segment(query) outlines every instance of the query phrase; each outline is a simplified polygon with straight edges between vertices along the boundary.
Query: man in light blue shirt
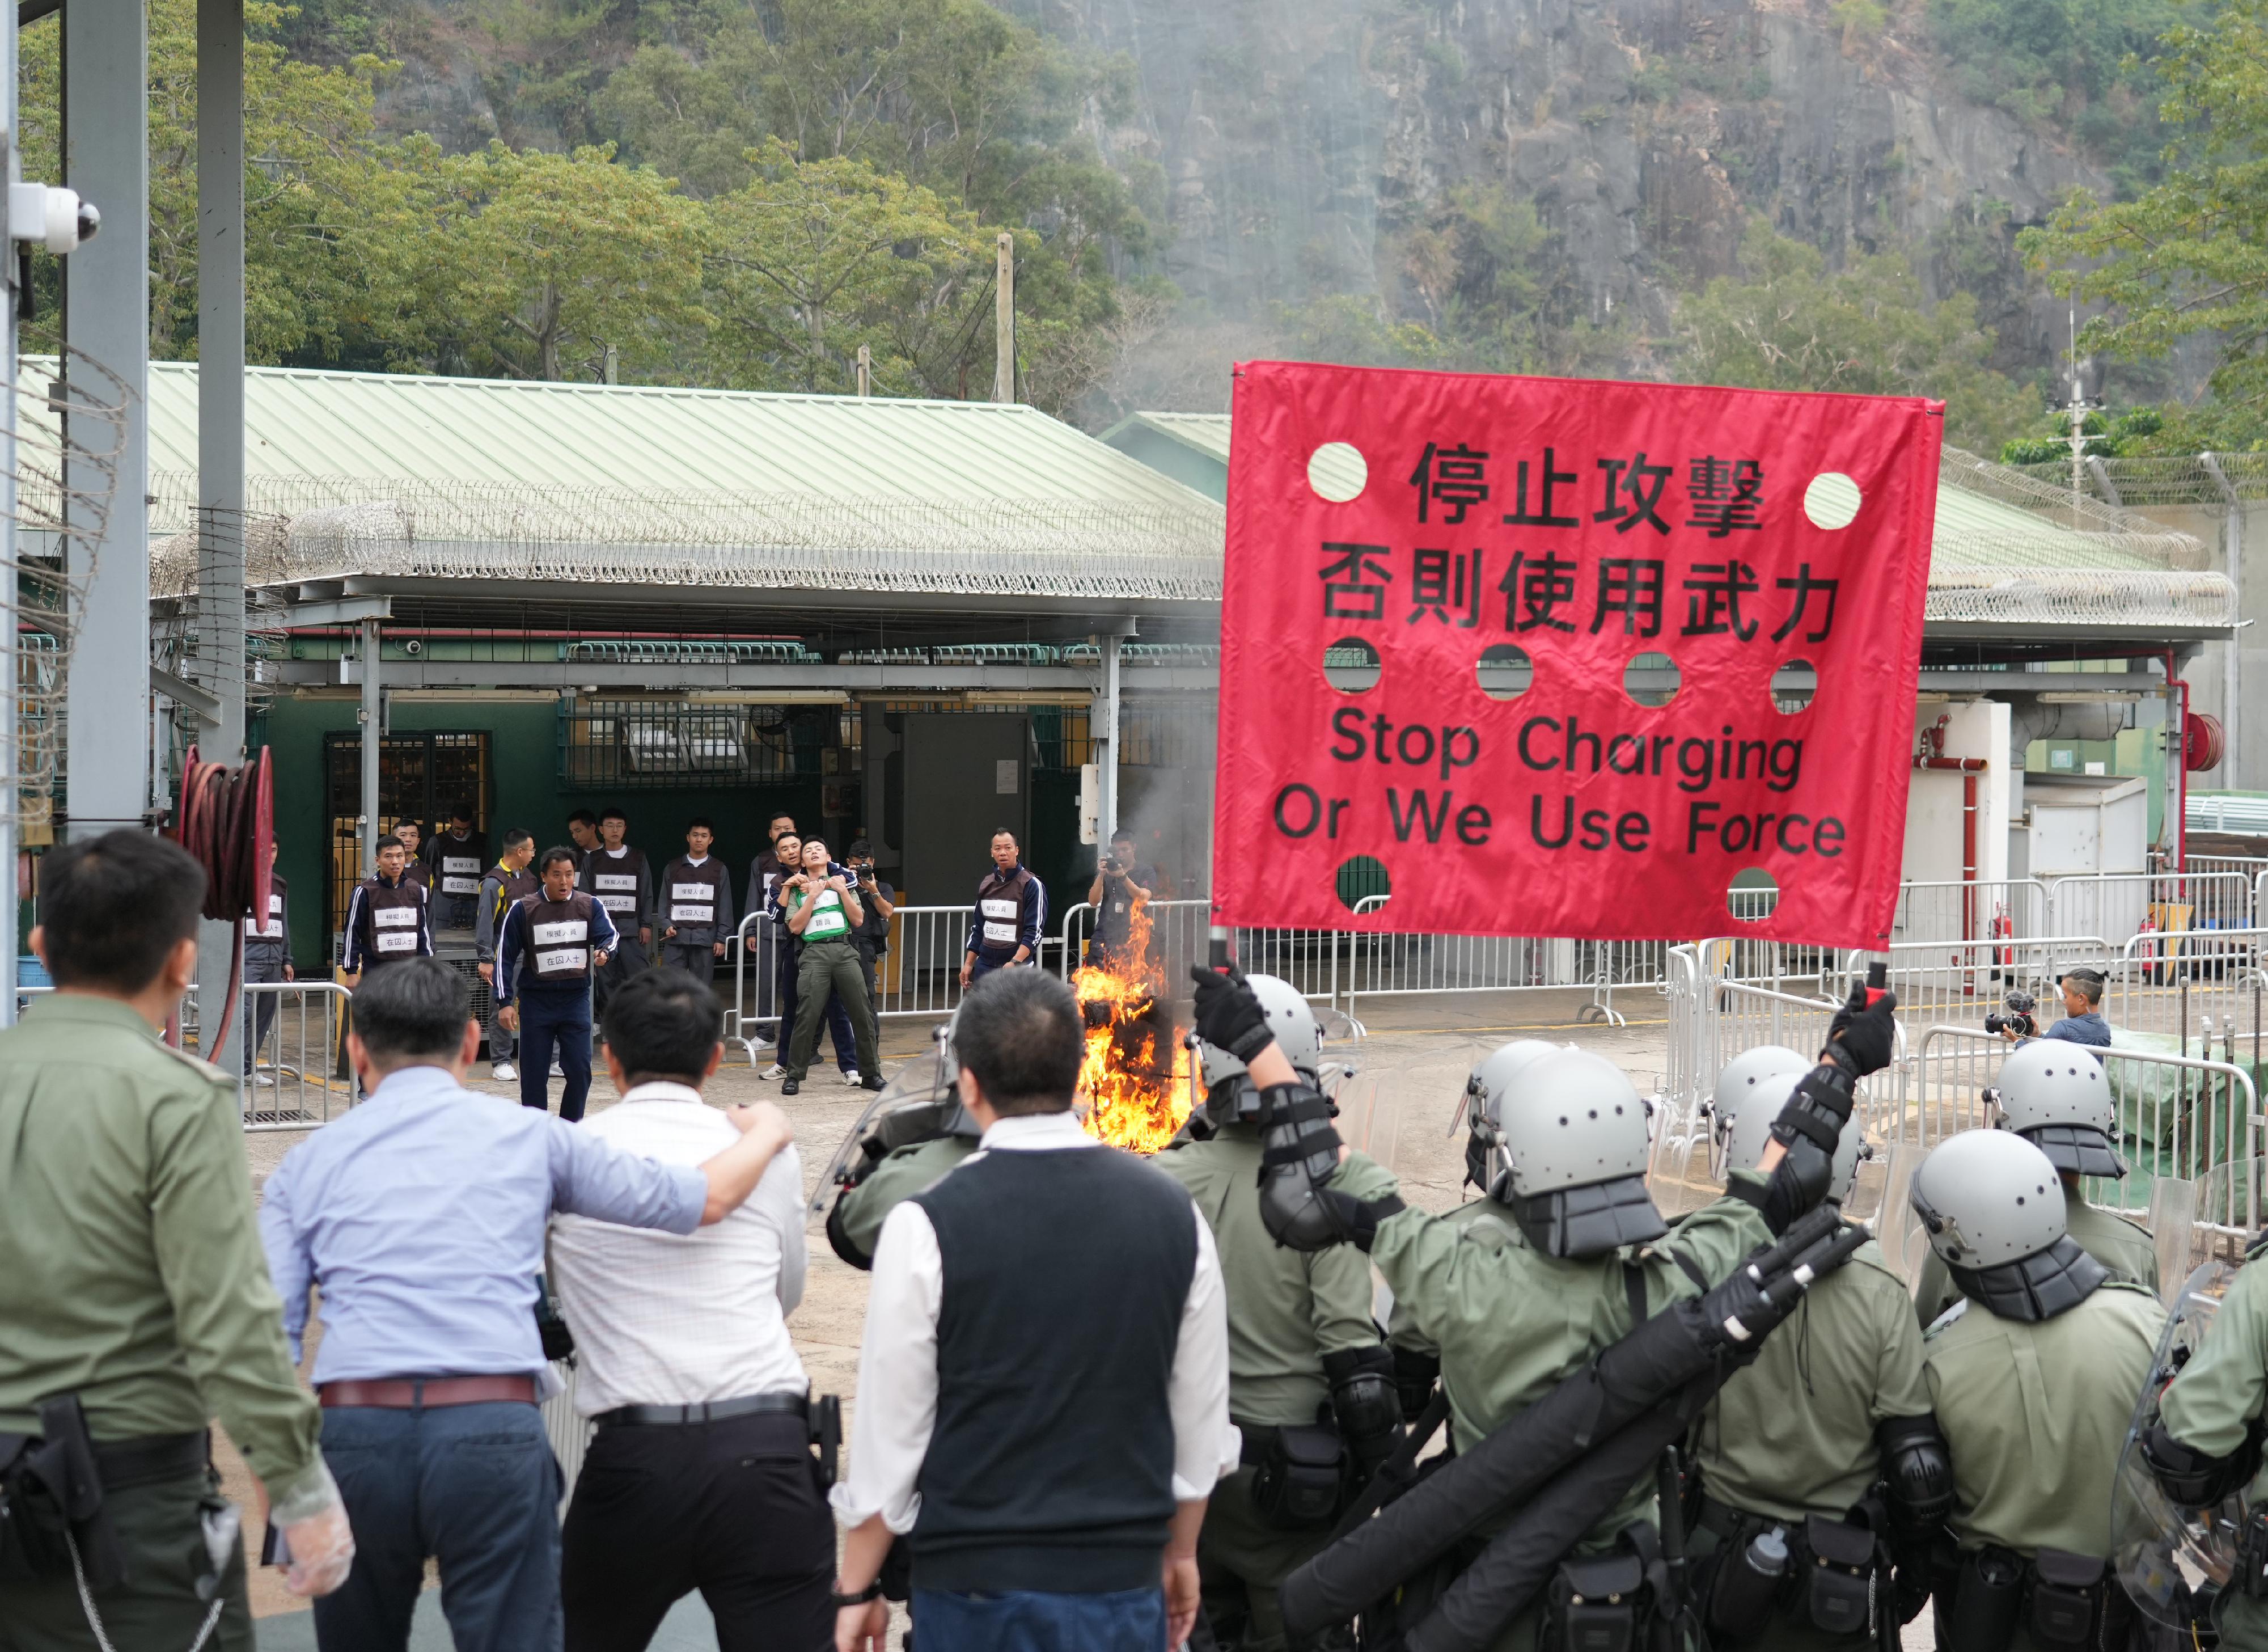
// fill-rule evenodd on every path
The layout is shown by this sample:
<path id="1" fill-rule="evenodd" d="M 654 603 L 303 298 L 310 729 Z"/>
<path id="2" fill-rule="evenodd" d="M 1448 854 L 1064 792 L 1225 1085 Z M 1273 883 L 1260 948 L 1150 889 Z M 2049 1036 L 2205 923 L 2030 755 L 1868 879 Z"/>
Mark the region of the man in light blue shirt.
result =
<path id="1" fill-rule="evenodd" d="M 321 1652 L 403 1652 L 427 1558 L 438 1557 L 445 1583 L 442 1605 L 457 1644 L 496 1652 L 556 1652 L 563 1642 L 558 1589 L 560 1479 L 536 1405 L 550 1376 L 533 1316 L 548 1221 L 554 1211 L 685 1235 L 722 1219 L 746 1200 L 792 1132 L 777 1107 L 726 1110 L 741 1138 L 697 1166 L 667 1165 L 619 1152 L 556 1117 L 461 1088 L 480 1041 L 462 979 L 445 964 L 421 957 L 372 975 L 358 994 L 348 1051 L 370 1099 L 292 1149 L 266 1184 L 259 1227 L 297 1359 L 312 1285 L 320 1292 L 323 1333 L 313 1375 L 323 1408 L 323 1443 L 357 1539 L 358 1560 L 347 1583 L 315 1616 Z"/>

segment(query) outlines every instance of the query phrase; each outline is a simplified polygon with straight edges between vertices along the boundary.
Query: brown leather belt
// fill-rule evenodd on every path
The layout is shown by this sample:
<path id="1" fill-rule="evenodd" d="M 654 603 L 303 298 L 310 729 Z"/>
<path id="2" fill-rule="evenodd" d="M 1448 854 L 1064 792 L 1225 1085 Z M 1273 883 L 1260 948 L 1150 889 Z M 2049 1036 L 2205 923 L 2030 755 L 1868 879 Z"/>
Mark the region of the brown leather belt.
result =
<path id="1" fill-rule="evenodd" d="M 352 1407 L 408 1409 L 500 1402 L 536 1403 L 534 1381 L 527 1375 L 485 1375 L 335 1381 L 320 1385 L 320 1405 L 325 1408 Z"/>

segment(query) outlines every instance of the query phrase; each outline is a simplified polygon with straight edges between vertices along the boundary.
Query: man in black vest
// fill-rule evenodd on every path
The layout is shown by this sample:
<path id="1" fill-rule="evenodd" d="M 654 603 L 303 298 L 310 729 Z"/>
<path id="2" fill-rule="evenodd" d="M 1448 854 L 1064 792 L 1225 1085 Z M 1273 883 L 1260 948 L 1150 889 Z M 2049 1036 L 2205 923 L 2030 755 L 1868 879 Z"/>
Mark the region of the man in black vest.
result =
<path id="1" fill-rule="evenodd" d="M 497 863 L 482 876 L 474 922 L 478 975 L 490 988 L 490 1024 L 489 1036 L 492 1080 L 504 1082 L 516 1081 L 518 1074 L 511 1060 L 516 1048 L 516 1036 L 497 1020 L 494 997 L 496 945 L 505 917 L 512 908 L 542 887 L 533 866 L 534 852 L 533 834 L 523 827 L 506 830 Z"/>
<path id="2" fill-rule="evenodd" d="M 1054 976 L 1032 969 L 996 971 L 970 991 L 954 1024 L 961 1100 L 984 1132 L 979 1150 L 887 1217 L 875 1248 L 849 1476 L 830 1495 L 848 1534 L 836 1590 L 839 1652 L 880 1652 L 887 1623 L 877 1579 L 894 1534 L 910 1533 L 912 1605 L 923 1652 L 985 1652 L 1005 1645 L 1042 1652 L 1152 1652 L 1182 1644 L 1198 1608 L 1196 1540 L 1212 1485 L 1239 1460 L 1238 1437 L 1228 1421 L 1226 1298 L 1211 1233 L 1185 1191 L 1139 1159 L 1103 1148 L 1071 1112 L 1086 1029 L 1071 990 Z M 1092 1257 L 1111 1257 L 1110 1289 L 1095 1290 Z"/>
<path id="3" fill-rule="evenodd" d="M 486 862 L 486 838 L 476 828 L 472 803 L 460 801 L 450 806 L 448 824 L 425 845 L 423 857 L 430 870 L 429 887 L 439 903 L 441 912 L 436 922 L 441 928 L 463 929 L 475 926 L 476 900 Z"/>
<path id="4" fill-rule="evenodd" d="M 661 938 L 659 962 L 683 970 L 705 985 L 712 983 L 716 965 L 735 928 L 731 877 L 723 862 L 711 853 L 715 837 L 714 824 L 707 816 L 696 816 L 688 824 L 686 853 L 669 863 L 655 883 L 650 926 Z"/>
<path id="5" fill-rule="evenodd" d="M 593 896 L 606 910 L 618 935 L 618 945 L 611 946 L 595 982 L 595 1008 L 601 1017 L 615 988 L 649 966 L 646 947 L 651 944 L 652 868 L 642 851 L 626 844 L 627 818 L 621 808 L 608 807 L 600 813 L 600 846 L 583 858 L 576 887 Z"/>
<path id="6" fill-rule="evenodd" d="M 407 847 L 395 837 L 380 837 L 374 854 L 376 874 L 355 888 L 345 918 L 342 964 L 350 987 L 358 985 L 362 972 L 433 953 L 425 892 L 408 874 L 410 859 Z"/>
<path id="7" fill-rule="evenodd" d="M 495 983 L 498 1020 L 519 1037 L 521 1101 L 527 1107 L 548 1110 L 548 1084 L 555 1048 L 565 1079 L 559 1117 L 571 1123 L 581 1119 L 592 1080 L 592 981 L 617 943 L 617 932 L 599 898 L 574 887 L 573 851 L 556 846 L 545 852 L 538 866 L 542 887 L 508 911 L 498 939 Z"/>
<path id="8" fill-rule="evenodd" d="M 994 832 L 990 847 L 994 867 L 979 883 L 972 920 L 965 943 L 960 981 L 963 991 L 995 970 L 1037 963 L 1046 918 L 1045 886 L 1020 862 L 1020 843 L 1015 832 L 1005 825 Z"/>
<path id="9" fill-rule="evenodd" d="M 295 977 L 290 950 L 286 880 L 273 871 L 280 844 L 271 839 L 269 854 L 270 891 L 265 919 L 247 915 L 244 919 L 244 982 L 247 986 L 291 983 Z M 261 992 L 245 995 L 252 1017 L 251 1036 L 244 1041 L 243 1071 L 257 1088 L 272 1088 L 275 1080 L 255 1072 L 257 1052 L 265 1044 L 276 1015 L 281 995 Z"/>

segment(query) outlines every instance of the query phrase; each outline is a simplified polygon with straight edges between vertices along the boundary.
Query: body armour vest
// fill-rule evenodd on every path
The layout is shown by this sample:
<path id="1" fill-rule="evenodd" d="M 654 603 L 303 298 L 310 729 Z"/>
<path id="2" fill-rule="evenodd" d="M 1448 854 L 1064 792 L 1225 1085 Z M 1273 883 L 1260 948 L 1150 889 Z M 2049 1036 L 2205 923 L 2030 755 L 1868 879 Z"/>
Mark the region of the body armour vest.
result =
<path id="1" fill-rule="evenodd" d="M 245 938 L 248 948 L 265 942 L 272 946 L 279 944 L 285 939 L 284 922 L 286 886 L 284 879 L 271 873 L 267 917 L 263 919 L 248 915 L 242 920 Z"/>
<path id="2" fill-rule="evenodd" d="M 363 886 L 364 909 L 369 932 L 365 966 L 401 961 L 417 955 L 420 928 L 426 896 L 424 890 L 406 875 L 391 888 L 373 878 Z"/>
<path id="3" fill-rule="evenodd" d="M 592 891 L 620 927 L 627 918 L 633 931 L 639 926 L 638 893 L 646 865 L 643 852 L 632 847 L 618 859 L 602 850 L 593 851 L 586 859 L 584 869 Z"/>
<path id="4" fill-rule="evenodd" d="M 541 892 L 524 897 L 519 903 L 527 925 L 526 956 L 533 978 L 546 983 L 581 983 L 589 977 L 593 951 L 591 938 L 593 910 L 599 903 L 588 893 L 575 890 L 565 902 L 552 902 Z"/>
<path id="5" fill-rule="evenodd" d="M 451 896 L 471 896 L 477 894 L 486 860 L 483 837 L 475 832 L 460 840 L 445 831 L 435 838 L 431 847 L 431 862 L 438 873 L 436 892 Z"/>
<path id="6" fill-rule="evenodd" d="M 660 904 L 666 916 L 666 924 L 680 929 L 681 939 L 686 932 L 708 932 L 716 928 L 729 874 L 718 857 L 711 855 L 696 867 L 682 856 L 672 862 L 663 874 Z"/>

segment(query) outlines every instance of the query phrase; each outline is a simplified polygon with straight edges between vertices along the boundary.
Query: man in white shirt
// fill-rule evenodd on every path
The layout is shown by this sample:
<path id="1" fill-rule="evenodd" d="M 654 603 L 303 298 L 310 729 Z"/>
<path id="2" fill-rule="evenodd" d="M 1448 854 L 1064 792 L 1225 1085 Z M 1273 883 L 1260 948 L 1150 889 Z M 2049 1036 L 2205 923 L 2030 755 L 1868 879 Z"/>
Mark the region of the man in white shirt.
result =
<path id="1" fill-rule="evenodd" d="M 837 1652 L 880 1652 L 887 1623 L 878 1577 L 894 1535 L 909 1535 L 914 1613 L 922 1652 L 1155 1652 L 1185 1640 L 1199 1604 L 1195 1544 L 1212 1485 L 1239 1464 L 1239 1437 L 1228 1420 L 1226 1295 L 1210 1230 L 1182 1189 L 1141 1160 L 1108 1149 L 1084 1132 L 1072 1110 L 1085 1021 L 1068 985 L 1037 969 L 996 970 L 973 986 L 955 1021 L 960 1096 L 984 1132 L 979 1150 L 888 1215 L 877 1243 L 862 1352 L 850 1477 L 831 1493 L 837 1518 L 849 1529 L 836 1590 Z M 1109 1258 L 1109 1288 L 1095 1289 L 1096 1257 Z"/>
<path id="2" fill-rule="evenodd" d="M 598 1423 L 564 1524 L 562 1580 L 566 1652 L 640 1652 L 674 1600 L 698 1588 L 715 1618 L 720 1652 L 823 1646 L 833 1618 L 827 1585 L 835 1546 L 811 1446 L 806 1376 L 784 1322 L 803 1292 L 806 1264 L 799 1161 L 792 1146 L 780 1149 L 748 1200 L 724 1221 L 686 1237 L 563 1214 L 553 1221 L 549 1276 L 578 1349 L 578 1410 Z M 714 995 L 687 972 L 666 966 L 635 976 L 615 992 L 607 1009 L 605 1060 L 623 1099 L 582 1126 L 616 1149 L 667 1164 L 699 1164 L 725 1145 L 734 1128 L 700 1093 L 722 1054 Z"/>

